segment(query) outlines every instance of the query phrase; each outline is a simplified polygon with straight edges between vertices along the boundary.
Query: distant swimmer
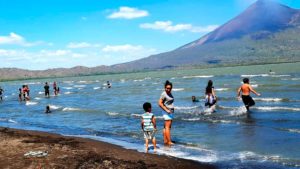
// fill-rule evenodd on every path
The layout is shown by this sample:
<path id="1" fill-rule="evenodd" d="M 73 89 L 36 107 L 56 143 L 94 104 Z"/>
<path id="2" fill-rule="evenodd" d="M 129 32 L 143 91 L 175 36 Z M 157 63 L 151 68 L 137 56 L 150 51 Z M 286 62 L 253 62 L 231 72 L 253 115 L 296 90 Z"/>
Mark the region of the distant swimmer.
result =
<path id="1" fill-rule="evenodd" d="M 150 103 L 147 102 L 143 104 L 143 108 L 145 112 L 143 113 L 141 121 L 141 127 L 144 133 L 145 144 L 146 152 L 148 152 L 148 140 L 152 140 L 153 145 L 154 147 L 154 151 L 156 151 L 156 141 L 155 134 L 157 129 L 156 128 L 156 121 L 153 113 L 151 113 L 152 109 L 152 107 Z"/>
<path id="2" fill-rule="evenodd" d="M 57 95 L 58 91 L 57 93 L 57 85 L 55 81 L 53 84 L 54 95 Z"/>
<path id="3" fill-rule="evenodd" d="M 3 97 L 2 99 L 4 91 L 0 86 L 0 98 L 1 102 L 3 99 Z"/>
<path id="4" fill-rule="evenodd" d="M 210 107 L 215 108 L 215 105 L 217 101 L 217 99 L 214 89 L 213 85 L 213 81 L 211 80 L 209 80 L 205 91 L 205 106 L 209 106 L 207 107 L 212 108 Z"/>
<path id="5" fill-rule="evenodd" d="M 22 99 L 22 90 L 23 89 L 19 88 L 19 100 L 21 103 Z"/>
<path id="6" fill-rule="evenodd" d="M 50 95 L 49 88 L 50 88 L 47 81 L 46 83 L 45 81 L 44 91 L 45 89 L 45 97 L 50 97 Z"/>
<path id="7" fill-rule="evenodd" d="M 242 91 L 242 99 L 245 106 L 248 112 L 250 107 L 255 105 L 255 103 L 251 96 L 250 95 L 251 91 L 252 92 L 258 96 L 260 96 L 260 94 L 255 91 L 251 86 L 249 83 L 249 79 L 248 78 L 244 78 L 243 81 L 244 84 L 239 88 L 237 92 L 238 92 L 238 96 L 237 94 L 238 99 L 240 98 L 240 94 Z"/>
<path id="8" fill-rule="evenodd" d="M 111 88 L 112 85 L 111 84 L 108 80 L 107 83 L 107 87 L 110 88 Z"/>
<path id="9" fill-rule="evenodd" d="M 46 107 L 45 113 L 48 113 L 46 114 L 51 113 L 50 106 L 48 104 Z"/>
<path id="10" fill-rule="evenodd" d="M 199 102 L 199 100 L 195 98 L 197 97 L 193 96 L 192 97 L 192 102 Z"/>

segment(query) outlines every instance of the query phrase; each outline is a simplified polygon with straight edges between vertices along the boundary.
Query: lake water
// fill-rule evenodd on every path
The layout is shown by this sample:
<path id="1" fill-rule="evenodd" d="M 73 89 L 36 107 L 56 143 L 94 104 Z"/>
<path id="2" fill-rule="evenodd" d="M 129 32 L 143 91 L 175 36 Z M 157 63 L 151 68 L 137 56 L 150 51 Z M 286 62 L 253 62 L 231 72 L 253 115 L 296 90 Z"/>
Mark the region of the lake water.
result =
<path id="1" fill-rule="evenodd" d="M 0 102 L 0 126 L 21 129 L 36 130 L 95 139 L 104 141 L 123 146 L 127 148 L 143 151 L 144 141 L 140 126 L 140 116 L 143 112 L 142 105 L 146 101 L 152 103 L 152 110 L 157 119 L 158 127 L 157 140 L 159 148 L 157 153 L 169 155 L 214 164 L 222 168 L 300 168 L 300 64 L 296 63 L 286 64 L 202 69 L 167 71 L 91 76 L 69 78 L 43 79 L 20 81 L 1 82 L 0 86 L 5 90 L 4 101 Z M 175 117 L 172 128 L 172 138 L 177 144 L 170 148 L 162 146 L 162 136 L 163 120 L 157 102 L 163 89 L 165 80 L 169 80 L 174 83 L 172 92 L 175 99 Z M 256 103 L 248 116 L 242 102 L 236 99 L 236 91 L 244 77 L 249 77 L 252 85 L 255 90 L 262 94 L 260 98 L 253 95 Z M 205 111 L 203 97 L 205 87 L 209 79 L 213 80 L 215 89 L 219 99 L 216 113 L 212 113 Z M 44 98 L 43 87 L 45 81 L 52 82 L 56 80 L 61 90 L 60 96 L 52 96 L 48 98 Z M 29 84 L 31 100 L 30 102 L 18 102 L 18 89 L 23 84 Z M 50 105 L 52 113 L 48 115 L 44 113 L 46 105 Z M 191 95 L 195 96 L 201 101 L 196 103 L 191 102 Z M 106 88 L 107 79 L 112 83 L 112 88 Z M 270 69 L 276 73 L 269 74 Z"/>

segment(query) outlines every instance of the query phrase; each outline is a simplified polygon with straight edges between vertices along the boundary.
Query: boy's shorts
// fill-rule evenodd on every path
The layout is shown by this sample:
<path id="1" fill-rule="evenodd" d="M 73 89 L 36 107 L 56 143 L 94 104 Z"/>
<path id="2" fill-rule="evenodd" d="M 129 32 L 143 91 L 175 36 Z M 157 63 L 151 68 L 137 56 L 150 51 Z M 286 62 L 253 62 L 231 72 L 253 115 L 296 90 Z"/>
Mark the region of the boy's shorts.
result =
<path id="1" fill-rule="evenodd" d="M 144 131 L 144 139 L 146 139 L 151 140 L 155 138 L 155 135 L 156 131 Z"/>

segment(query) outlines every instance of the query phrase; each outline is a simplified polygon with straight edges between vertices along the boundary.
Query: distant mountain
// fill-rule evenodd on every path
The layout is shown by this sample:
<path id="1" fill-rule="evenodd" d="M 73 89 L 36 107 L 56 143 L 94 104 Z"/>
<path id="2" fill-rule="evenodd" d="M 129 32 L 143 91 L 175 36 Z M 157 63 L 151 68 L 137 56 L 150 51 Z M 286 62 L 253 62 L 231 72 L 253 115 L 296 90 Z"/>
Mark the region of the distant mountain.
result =
<path id="1" fill-rule="evenodd" d="M 151 56 L 138 60 L 122 64 L 114 65 L 114 67 L 125 70 L 154 69 L 160 69 L 184 66 L 205 66 L 214 64 L 225 65 L 258 64 L 263 63 L 270 63 L 287 62 L 300 61 L 300 10 L 290 8 L 271 0 L 258 0 L 239 15 L 218 28 L 197 40 L 187 44 L 172 51 Z"/>
<path id="2" fill-rule="evenodd" d="M 69 69 L 51 69 L 43 71 L 31 71 L 19 69 L 0 69 L 0 79 L 23 79 L 41 77 L 52 77 L 71 76 L 97 74 L 105 73 L 163 69 L 192 66 L 221 66 L 242 65 L 270 63 L 291 62 L 300 61 L 300 10 L 294 9 L 270 0 L 258 0 L 239 15 L 218 28 L 197 40 L 182 46 L 172 51 L 150 56 L 142 59 L 126 63 L 118 64 L 111 66 L 101 66 L 90 68 L 80 66 Z"/>

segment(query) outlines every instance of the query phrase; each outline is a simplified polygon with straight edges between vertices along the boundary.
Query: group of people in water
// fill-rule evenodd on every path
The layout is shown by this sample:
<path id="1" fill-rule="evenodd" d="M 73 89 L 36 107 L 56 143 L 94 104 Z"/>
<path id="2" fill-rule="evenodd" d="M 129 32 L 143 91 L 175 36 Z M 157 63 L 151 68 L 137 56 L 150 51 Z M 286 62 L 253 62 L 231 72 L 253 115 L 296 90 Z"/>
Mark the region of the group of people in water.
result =
<path id="1" fill-rule="evenodd" d="M 50 87 L 47 81 L 46 83 L 45 81 L 44 90 L 45 97 L 50 97 Z M 60 90 L 56 83 L 57 82 L 53 82 L 53 87 L 54 95 L 57 96 L 59 94 Z"/>
<path id="2" fill-rule="evenodd" d="M 164 119 L 163 136 L 163 140 L 165 145 L 170 146 L 174 144 L 171 138 L 171 129 L 174 116 L 174 98 L 172 94 L 172 90 L 173 86 L 172 83 L 167 80 L 164 85 L 164 90 L 161 95 L 158 101 L 158 105 L 162 110 L 162 114 Z M 148 152 L 148 148 L 149 140 L 152 140 L 154 151 L 156 151 L 156 140 L 155 135 L 157 131 L 156 122 L 155 117 L 153 113 L 151 113 L 152 109 L 151 103 L 147 102 L 143 104 L 143 108 L 145 112 L 142 114 L 141 123 L 141 127 L 143 131 L 144 135 L 145 142 L 146 152 Z M 239 101 L 241 98 L 248 112 L 250 107 L 255 105 L 254 101 L 250 95 L 251 92 L 259 96 L 261 95 L 253 89 L 250 84 L 250 80 L 247 78 L 243 78 L 243 84 L 238 88 L 237 93 L 237 97 Z M 205 106 L 212 109 L 212 111 L 215 111 L 215 107 L 218 99 L 215 92 L 212 80 L 209 80 L 205 90 Z M 191 100 L 194 102 L 199 102 L 194 95 Z"/>

